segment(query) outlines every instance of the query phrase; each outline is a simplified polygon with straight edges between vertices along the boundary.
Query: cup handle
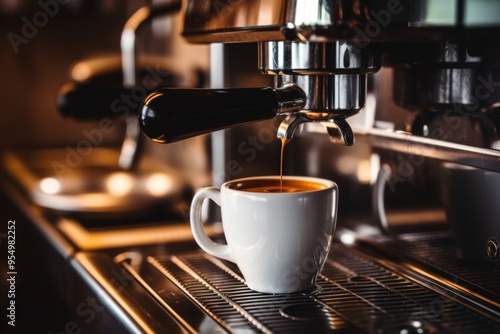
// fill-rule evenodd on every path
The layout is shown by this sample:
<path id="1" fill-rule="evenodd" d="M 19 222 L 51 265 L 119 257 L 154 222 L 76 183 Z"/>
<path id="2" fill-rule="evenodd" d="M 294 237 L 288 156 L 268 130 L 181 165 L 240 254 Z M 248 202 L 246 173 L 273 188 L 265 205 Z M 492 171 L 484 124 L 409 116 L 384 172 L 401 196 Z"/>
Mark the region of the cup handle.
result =
<path id="1" fill-rule="evenodd" d="M 203 227 L 203 223 L 201 217 L 202 205 L 205 199 L 210 199 L 216 203 L 220 208 L 220 190 L 213 187 L 206 187 L 208 188 L 203 188 L 196 193 L 192 201 L 190 211 L 190 223 L 193 236 L 198 245 L 207 253 L 217 257 L 223 259 L 233 262 L 235 262 L 230 252 L 229 246 L 226 244 L 220 244 L 213 241 L 206 233 Z"/>

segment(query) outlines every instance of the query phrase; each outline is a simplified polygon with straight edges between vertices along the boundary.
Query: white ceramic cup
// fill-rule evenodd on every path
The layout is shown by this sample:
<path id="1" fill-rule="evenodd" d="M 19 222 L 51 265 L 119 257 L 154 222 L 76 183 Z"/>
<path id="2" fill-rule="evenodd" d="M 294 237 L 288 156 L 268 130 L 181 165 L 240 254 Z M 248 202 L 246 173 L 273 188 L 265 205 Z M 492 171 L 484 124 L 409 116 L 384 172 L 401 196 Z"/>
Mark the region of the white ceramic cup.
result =
<path id="1" fill-rule="evenodd" d="M 222 185 L 220 190 L 213 187 L 203 188 L 196 193 L 191 204 L 191 228 L 195 240 L 204 251 L 216 257 L 236 263 L 242 274 L 248 287 L 253 290 L 265 293 L 288 293 L 304 291 L 313 287 L 328 255 L 334 235 L 337 214 L 338 188 L 334 182 L 325 179 L 296 176 L 284 176 L 285 183 L 292 179 L 319 184 L 321 189 L 296 192 L 253 192 L 240 189 L 247 183 L 257 180 L 279 180 L 279 176 L 266 176 L 240 179 L 227 182 Z M 216 243 L 208 237 L 204 230 L 201 215 L 203 201 L 208 198 L 221 207 L 222 224 L 227 245 Z"/>

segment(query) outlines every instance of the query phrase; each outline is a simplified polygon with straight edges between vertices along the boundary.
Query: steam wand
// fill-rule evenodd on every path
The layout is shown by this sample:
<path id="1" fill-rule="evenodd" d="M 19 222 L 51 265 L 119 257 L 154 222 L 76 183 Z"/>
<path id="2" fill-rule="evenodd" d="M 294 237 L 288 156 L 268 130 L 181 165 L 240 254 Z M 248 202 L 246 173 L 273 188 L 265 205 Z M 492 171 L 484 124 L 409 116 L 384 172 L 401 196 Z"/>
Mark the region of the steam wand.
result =
<path id="1" fill-rule="evenodd" d="M 125 88 L 132 89 L 136 84 L 136 70 L 137 66 L 136 51 L 136 36 L 139 28 L 154 17 L 159 15 L 178 11 L 181 6 L 181 1 L 174 1 L 164 6 L 146 6 L 139 9 L 127 20 L 122 31 L 121 41 L 123 76 L 123 84 Z M 122 144 L 119 160 L 119 166 L 123 169 L 127 170 L 132 169 L 136 166 L 142 152 L 142 136 L 138 122 L 137 116 L 135 114 L 127 117 L 126 124 L 125 138 Z"/>
<path id="2" fill-rule="evenodd" d="M 134 88 L 137 76 L 136 37 L 138 30 L 147 22 L 153 18 L 162 14 L 168 14 L 176 12 L 181 8 L 181 1 L 174 1 L 166 5 L 158 6 L 145 6 L 136 11 L 127 21 L 122 31 L 121 41 L 122 57 L 121 61 L 123 80 L 119 83 L 105 81 L 99 75 L 98 66 L 88 64 L 84 67 L 91 73 L 87 75 L 88 82 L 72 82 L 62 86 L 57 99 L 57 106 L 62 116 L 80 120 L 88 120 L 101 119 L 105 117 L 114 117 L 119 116 L 112 107 L 113 103 L 123 95 L 129 96 Z M 119 158 L 119 166 L 125 170 L 133 170 L 137 165 L 142 149 L 142 137 L 137 117 L 137 111 L 133 110 L 130 115 L 126 115 L 126 131 Z"/>

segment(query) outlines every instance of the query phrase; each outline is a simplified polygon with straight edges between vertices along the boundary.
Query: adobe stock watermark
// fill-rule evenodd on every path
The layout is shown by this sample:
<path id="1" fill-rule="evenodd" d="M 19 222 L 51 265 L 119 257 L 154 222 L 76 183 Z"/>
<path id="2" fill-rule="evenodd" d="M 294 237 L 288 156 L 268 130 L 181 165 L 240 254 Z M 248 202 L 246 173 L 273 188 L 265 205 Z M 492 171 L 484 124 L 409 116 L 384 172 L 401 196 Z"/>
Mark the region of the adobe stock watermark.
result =
<path id="1" fill-rule="evenodd" d="M 251 134 L 237 145 L 237 152 L 240 158 L 249 163 L 255 161 L 258 157 L 260 153 L 264 151 L 269 144 L 278 142 L 277 131 L 282 120 L 277 118 L 272 122 L 268 123 L 268 126 L 259 128 L 258 132 L 255 134 Z M 243 168 L 241 160 L 231 159 L 226 162 L 225 170 L 219 171 L 215 173 L 213 182 L 216 184 L 220 184 L 232 178 L 235 178 L 243 172 Z M 278 156 L 276 162 L 279 162 Z"/>
<path id="2" fill-rule="evenodd" d="M 31 18 L 24 16 L 21 19 L 22 25 L 19 32 L 8 32 L 7 37 L 15 53 L 19 53 L 21 45 L 26 45 L 31 40 L 37 36 L 40 30 L 48 24 L 50 19 L 55 17 L 59 13 L 61 5 L 69 4 L 70 0 L 39 0 L 37 3 L 40 9 L 33 14 Z"/>
<path id="3" fill-rule="evenodd" d="M 83 320 L 85 324 L 89 324 L 95 320 L 98 314 L 104 310 L 104 306 L 98 303 L 96 297 L 87 296 L 84 301 L 82 301 L 76 306 L 75 312 L 79 319 L 77 320 Z M 49 332 L 49 334 L 79 334 L 83 333 L 82 329 L 80 325 L 77 321 L 72 320 L 65 323 L 62 331 L 53 332 Z"/>
<path id="4" fill-rule="evenodd" d="M 318 274 L 329 254 L 326 250 L 328 250 L 332 242 L 333 237 L 327 234 L 316 238 L 315 246 L 313 250 L 312 256 L 304 258 L 304 259 L 282 274 L 282 280 L 285 285 L 290 285 L 291 289 L 296 289 L 300 287 L 304 281 L 313 276 Z"/>
<path id="5" fill-rule="evenodd" d="M 274 121 L 267 123 L 269 125 L 267 126 L 259 128 L 256 134 L 250 134 L 236 146 L 238 155 L 238 159 L 234 158 L 225 162 L 225 166 L 224 170 L 216 171 L 213 176 L 212 180 L 212 184 L 221 184 L 228 180 L 236 178 L 244 172 L 242 161 L 250 163 L 256 160 L 269 145 L 274 142 L 275 143 L 279 140 L 277 137 L 277 131 L 281 122 L 281 119 L 275 117 Z M 182 203 L 177 206 L 177 210 L 179 211 L 185 222 L 190 223 L 190 218 L 189 214 L 190 210 L 189 205 Z M 277 155 L 276 163 L 280 162 Z"/>
<path id="6" fill-rule="evenodd" d="M 87 326 L 98 319 L 98 315 L 105 309 L 105 305 L 98 302 L 97 298 L 93 296 L 88 296 L 78 304 L 75 309 L 75 321 L 69 321 L 64 324 L 63 330 L 55 333 L 50 332 L 49 334 L 79 334 L 84 333 L 82 327 Z M 110 270 L 112 276 L 109 280 L 112 288 L 120 292 L 128 288 L 130 284 L 135 281 L 134 277 L 130 274 L 128 270 L 121 266 Z"/>
<path id="7" fill-rule="evenodd" d="M 399 0 L 389 0 L 385 9 L 381 9 L 377 11 L 372 9 L 369 13 L 372 19 L 366 23 L 363 29 L 356 26 L 353 29 L 356 33 L 354 40 L 354 45 L 359 49 L 367 47 L 371 40 L 379 35 L 382 29 L 386 27 L 391 23 L 393 16 L 402 13 L 404 8 Z M 231 1 L 227 0 L 216 0 L 212 2 L 212 6 L 217 14 L 219 16 L 229 9 L 234 8 L 241 4 L 242 0 Z"/>
<path id="8" fill-rule="evenodd" d="M 64 162 L 57 161 L 53 161 L 51 165 L 55 175 L 58 179 L 71 172 L 81 164 L 84 158 L 91 155 L 95 147 L 99 146 L 103 143 L 105 135 L 112 133 L 116 128 L 112 118 L 106 117 L 99 121 L 96 128 L 82 130 L 81 132 L 84 138 L 74 146 L 67 145 L 65 148 L 66 153 Z M 147 73 L 142 80 L 142 84 L 133 87 L 129 94 L 123 93 L 112 102 L 110 106 L 110 110 L 119 120 L 123 121 L 137 110 L 141 103 L 149 92 L 159 87 L 170 75 L 170 73 L 162 71 L 157 64 L 156 69 L 149 66 L 145 67 Z"/>
<path id="9" fill-rule="evenodd" d="M 354 46 L 359 50 L 367 47 L 371 42 L 375 38 L 381 34 L 382 28 L 386 28 L 390 24 L 392 20 L 394 15 L 398 15 L 402 12 L 404 8 L 401 4 L 399 0 L 389 0 L 387 3 L 386 9 L 382 9 L 378 11 L 372 10 L 369 13 L 372 19 L 364 25 L 364 30 L 356 26 L 352 29 L 356 32 L 354 39 Z"/>
<path id="10" fill-rule="evenodd" d="M 294 265 L 288 270 L 282 273 L 281 281 L 286 285 L 290 285 L 290 289 L 299 289 L 304 281 L 315 275 L 319 275 L 321 269 L 330 253 L 325 251 L 330 247 L 332 241 L 332 237 L 326 234 L 323 235 L 316 238 L 315 246 L 313 250 L 312 256 L 304 258 L 301 262 Z M 294 294 L 275 294 L 272 299 L 269 299 L 269 303 L 263 304 L 255 312 L 255 317 L 267 316 L 271 313 L 281 310 L 283 306 L 290 300 L 295 298 Z"/>
<path id="11" fill-rule="evenodd" d="M 491 74 L 486 78 L 480 75 L 477 79 L 478 84 L 474 90 L 474 94 L 471 99 L 472 104 L 454 104 L 440 115 L 440 122 L 442 126 L 431 129 L 427 137 L 444 141 L 450 140 L 450 134 L 460 129 L 463 125 L 465 121 L 470 119 L 480 106 L 482 101 L 488 100 L 494 92 L 500 89 L 500 81 L 494 82 Z M 394 192 L 397 184 L 407 182 L 416 173 L 416 169 L 420 167 L 425 163 L 426 159 L 423 155 L 411 154 L 398 154 L 396 166 L 392 171 L 388 184 L 391 191 Z M 447 129 L 447 131 L 443 131 L 443 127 Z"/>
<path id="12" fill-rule="evenodd" d="M 234 1 L 230 0 L 216 0 L 211 2 L 212 6 L 215 10 L 219 17 L 222 13 L 222 12 L 229 8 L 238 6 L 239 4 L 243 2 L 243 0 L 238 0 Z"/>
<path id="13" fill-rule="evenodd" d="M 445 300 L 442 296 L 441 298 L 437 298 L 429 302 L 429 303 L 426 307 L 422 307 L 421 309 L 410 314 L 409 323 L 414 327 L 418 329 L 424 329 L 427 323 L 439 323 L 445 309 L 446 307 Z"/>

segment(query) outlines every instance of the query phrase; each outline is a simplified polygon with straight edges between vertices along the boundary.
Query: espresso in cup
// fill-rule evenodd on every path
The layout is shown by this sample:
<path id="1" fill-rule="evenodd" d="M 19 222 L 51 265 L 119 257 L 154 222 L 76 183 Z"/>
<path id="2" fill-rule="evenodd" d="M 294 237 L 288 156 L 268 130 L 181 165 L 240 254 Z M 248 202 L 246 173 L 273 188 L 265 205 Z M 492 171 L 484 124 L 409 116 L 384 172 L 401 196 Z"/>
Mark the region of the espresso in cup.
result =
<path id="1" fill-rule="evenodd" d="M 250 289 L 265 293 L 289 293 L 298 292 L 313 288 L 330 250 L 336 223 L 338 191 L 337 185 L 332 181 L 318 178 L 294 176 L 285 176 L 281 185 L 280 176 L 246 178 L 230 181 L 223 184 L 220 189 L 211 187 L 201 189 L 194 195 L 190 215 L 193 235 L 200 248 L 212 255 L 236 263 L 241 272 L 246 283 Z M 221 207 L 222 226 L 227 244 L 221 244 L 213 242 L 204 231 L 201 217 L 202 205 L 205 199 L 210 199 Z"/>
<path id="2" fill-rule="evenodd" d="M 231 183 L 228 185 L 231 189 L 250 192 L 277 193 L 282 192 L 286 193 L 301 192 L 315 191 L 327 188 L 325 184 L 310 180 L 296 179 L 267 179 L 251 178 L 243 182 L 235 183 Z"/>

